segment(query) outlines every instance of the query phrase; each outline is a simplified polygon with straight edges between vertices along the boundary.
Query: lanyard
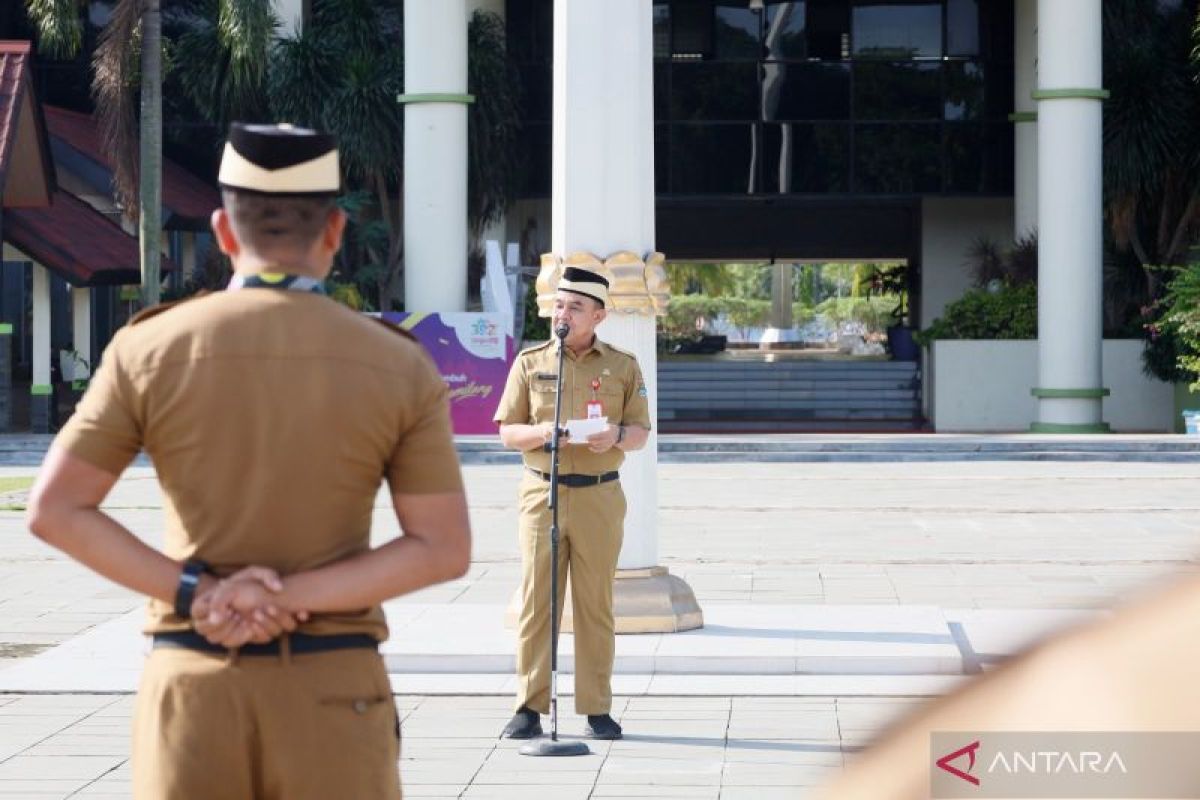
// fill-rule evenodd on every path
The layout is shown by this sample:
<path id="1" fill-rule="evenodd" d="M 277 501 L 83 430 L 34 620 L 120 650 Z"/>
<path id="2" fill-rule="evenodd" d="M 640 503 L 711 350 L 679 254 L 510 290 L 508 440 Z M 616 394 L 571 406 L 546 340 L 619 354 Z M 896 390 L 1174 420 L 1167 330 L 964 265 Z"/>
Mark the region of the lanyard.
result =
<path id="1" fill-rule="evenodd" d="M 321 294 L 327 294 L 323 282 L 310 277 L 274 272 L 264 272 L 256 274 L 234 274 L 227 288 L 230 291 L 248 288 L 265 288 Z"/>

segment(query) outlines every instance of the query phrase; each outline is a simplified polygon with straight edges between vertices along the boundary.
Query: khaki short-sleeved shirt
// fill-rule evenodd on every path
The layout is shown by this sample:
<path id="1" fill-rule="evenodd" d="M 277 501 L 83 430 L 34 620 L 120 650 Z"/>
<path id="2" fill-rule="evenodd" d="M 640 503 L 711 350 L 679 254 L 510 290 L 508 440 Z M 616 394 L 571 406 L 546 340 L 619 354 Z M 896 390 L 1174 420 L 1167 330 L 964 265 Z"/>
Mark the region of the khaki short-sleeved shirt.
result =
<path id="1" fill-rule="evenodd" d="M 381 481 L 387 480 L 393 492 L 419 494 L 460 491 L 463 483 L 451 434 L 446 387 L 420 344 L 319 294 L 255 288 L 213 294 L 178 304 L 124 328 L 116 335 L 78 408 L 56 439 L 56 444 L 105 471 L 119 475 L 142 448 L 153 461 L 165 498 L 164 552 L 173 559 L 200 558 L 224 574 L 247 565 L 264 565 L 287 574 L 327 564 L 368 549 L 372 512 Z M 388 632 L 379 607 L 352 613 L 319 616 L 301 627 L 307 633 L 364 632 L 383 640 Z M 147 633 L 187 627 L 165 603 L 151 600 Z"/>
<path id="2" fill-rule="evenodd" d="M 568 349 L 564 362 L 562 420 L 586 418 L 588 404 L 594 397 L 602 404 L 602 413 L 611 424 L 635 425 L 650 430 L 651 424 L 646 389 L 638 363 L 632 354 L 596 339 L 591 349 L 578 356 Z M 494 418 L 498 424 L 537 424 L 553 421 L 557 372 L 558 348 L 552 341 L 521 351 L 510 372 Z M 604 453 L 593 453 L 583 444 L 570 444 L 561 449 L 559 469 L 562 473 L 599 474 L 618 469 L 624 459 L 624 452 L 615 446 Z M 547 472 L 550 468 L 550 453 L 541 448 L 523 452 L 525 465 Z M 599 381 L 599 389 L 593 393 L 593 381 Z"/>

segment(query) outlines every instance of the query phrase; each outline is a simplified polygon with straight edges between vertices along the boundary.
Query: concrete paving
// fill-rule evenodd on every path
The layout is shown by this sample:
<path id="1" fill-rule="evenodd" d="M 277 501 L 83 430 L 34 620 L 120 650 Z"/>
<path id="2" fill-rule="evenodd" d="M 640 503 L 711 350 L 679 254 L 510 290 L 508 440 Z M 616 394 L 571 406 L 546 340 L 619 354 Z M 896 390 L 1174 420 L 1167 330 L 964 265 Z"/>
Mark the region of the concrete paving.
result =
<path id="1" fill-rule="evenodd" d="M 1178 573 L 1195 573 L 1200 530 L 1196 463 L 959 461 L 910 463 L 664 464 L 660 470 L 660 561 L 691 584 L 714 627 L 725 626 L 744 646 L 769 619 L 792 648 L 817 619 L 833 620 L 850 606 L 897 619 L 919 607 L 939 615 L 942 631 L 926 630 L 966 673 L 988 667 L 991 658 L 1012 651 L 1036 626 L 1057 624 L 1064 614 L 1094 614 Z M 495 735 L 511 711 L 511 678 L 503 675 L 396 671 L 393 681 L 406 735 L 401 769 L 408 797 L 751 797 L 798 797 L 912 704 L 968 678 L 949 674 L 900 675 L 808 674 L 796 668 L 792 674 L 621 674 L 615 711 L 630 735 L 621 742 L 594 745 L 592 756 L 561 762 L 529 761 Z M 0 692 L 0 797 L 128 797 L 128 694 L 87 694 L 87 677 L 104 672 L 93 664 L 75 668 L 59 693 Z M 123 626 L 134 642 L 140 600 L 85 572 L 24 533 L 19 511 L 0 511 L 0 676 L 43 662 L 28 660 L 58 644 L 83 649 L 109 626 Z M 515 540 L 515 465 L 466 467 L 475 539 L 473 566 L 464 579 L 401 599 L 388 607 L 396 620 L 496 619 L 491 657 L 498 656 L 506 635 L 496 618 L 515 586 L 519 568 Z M 109 501 L 110 511 L 149 543 L 159 542 L 161 500 L 149 469 L 131 469 Z M 687 637 L 661 638 L 650 657 L 689 658 Z M 401 661 L 425 655 L 401 627 L 388 649 Z M 396 534 L 382 495 L 375 515 L 379 540 Z M 562 731 L 576 737 L 583 722 L 571 712 L 567 674 Z M 31 474 L 29 468 L 7 467 L 0 474 Z"/>

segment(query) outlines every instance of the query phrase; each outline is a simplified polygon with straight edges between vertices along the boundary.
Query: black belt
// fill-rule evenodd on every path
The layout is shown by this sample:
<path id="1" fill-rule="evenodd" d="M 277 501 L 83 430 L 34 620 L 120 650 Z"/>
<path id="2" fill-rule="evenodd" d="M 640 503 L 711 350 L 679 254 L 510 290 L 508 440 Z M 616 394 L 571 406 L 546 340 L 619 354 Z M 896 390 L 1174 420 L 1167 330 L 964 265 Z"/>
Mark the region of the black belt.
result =
<path id="1" fill-rule="evenodd" d="M 619 474 L 616 470 L 598 475 L 574 474 L 558 474 L 558 484 L 572 488 L 580 488 L 593 486 L 619 479 Z M 529 472 L 548 482 L 551 476 L 547 473 L 527 466 Z"/>
<path id="2" fill-rule="evenodd" d="M 289 650 L 292 654 L 305 654 L 347 649 L 378 649 L 378 641 L 368 634 L 340 634 L 319 636 L 300 633 L 288 634 Z M 153 634 L 153 648 L 178 648 L 210 653 L 227 654 L 231 649 L 210 642 L 196 631 L 180 631 Z M 238 655 L 280 655 L 282 642 L 278 639 L 264 644 L 248 643 L 237 649 Z"/>

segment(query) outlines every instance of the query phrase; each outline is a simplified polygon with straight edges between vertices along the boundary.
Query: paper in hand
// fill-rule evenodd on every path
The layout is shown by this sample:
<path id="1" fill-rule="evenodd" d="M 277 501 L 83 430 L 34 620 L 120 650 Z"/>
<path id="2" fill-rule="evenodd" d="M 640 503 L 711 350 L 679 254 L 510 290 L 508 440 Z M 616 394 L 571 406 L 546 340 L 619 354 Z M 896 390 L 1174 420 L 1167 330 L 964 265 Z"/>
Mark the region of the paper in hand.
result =
<path id="1" fill-rule="evenodd" d="M 598 417 L 600 418 L 579 419 L 567 420 L 565 427 L 569 435 L 568 443 L 573 444 L 586 444 L 589 436 L 603 432 L 607 427 L 607 417 Z"/>

